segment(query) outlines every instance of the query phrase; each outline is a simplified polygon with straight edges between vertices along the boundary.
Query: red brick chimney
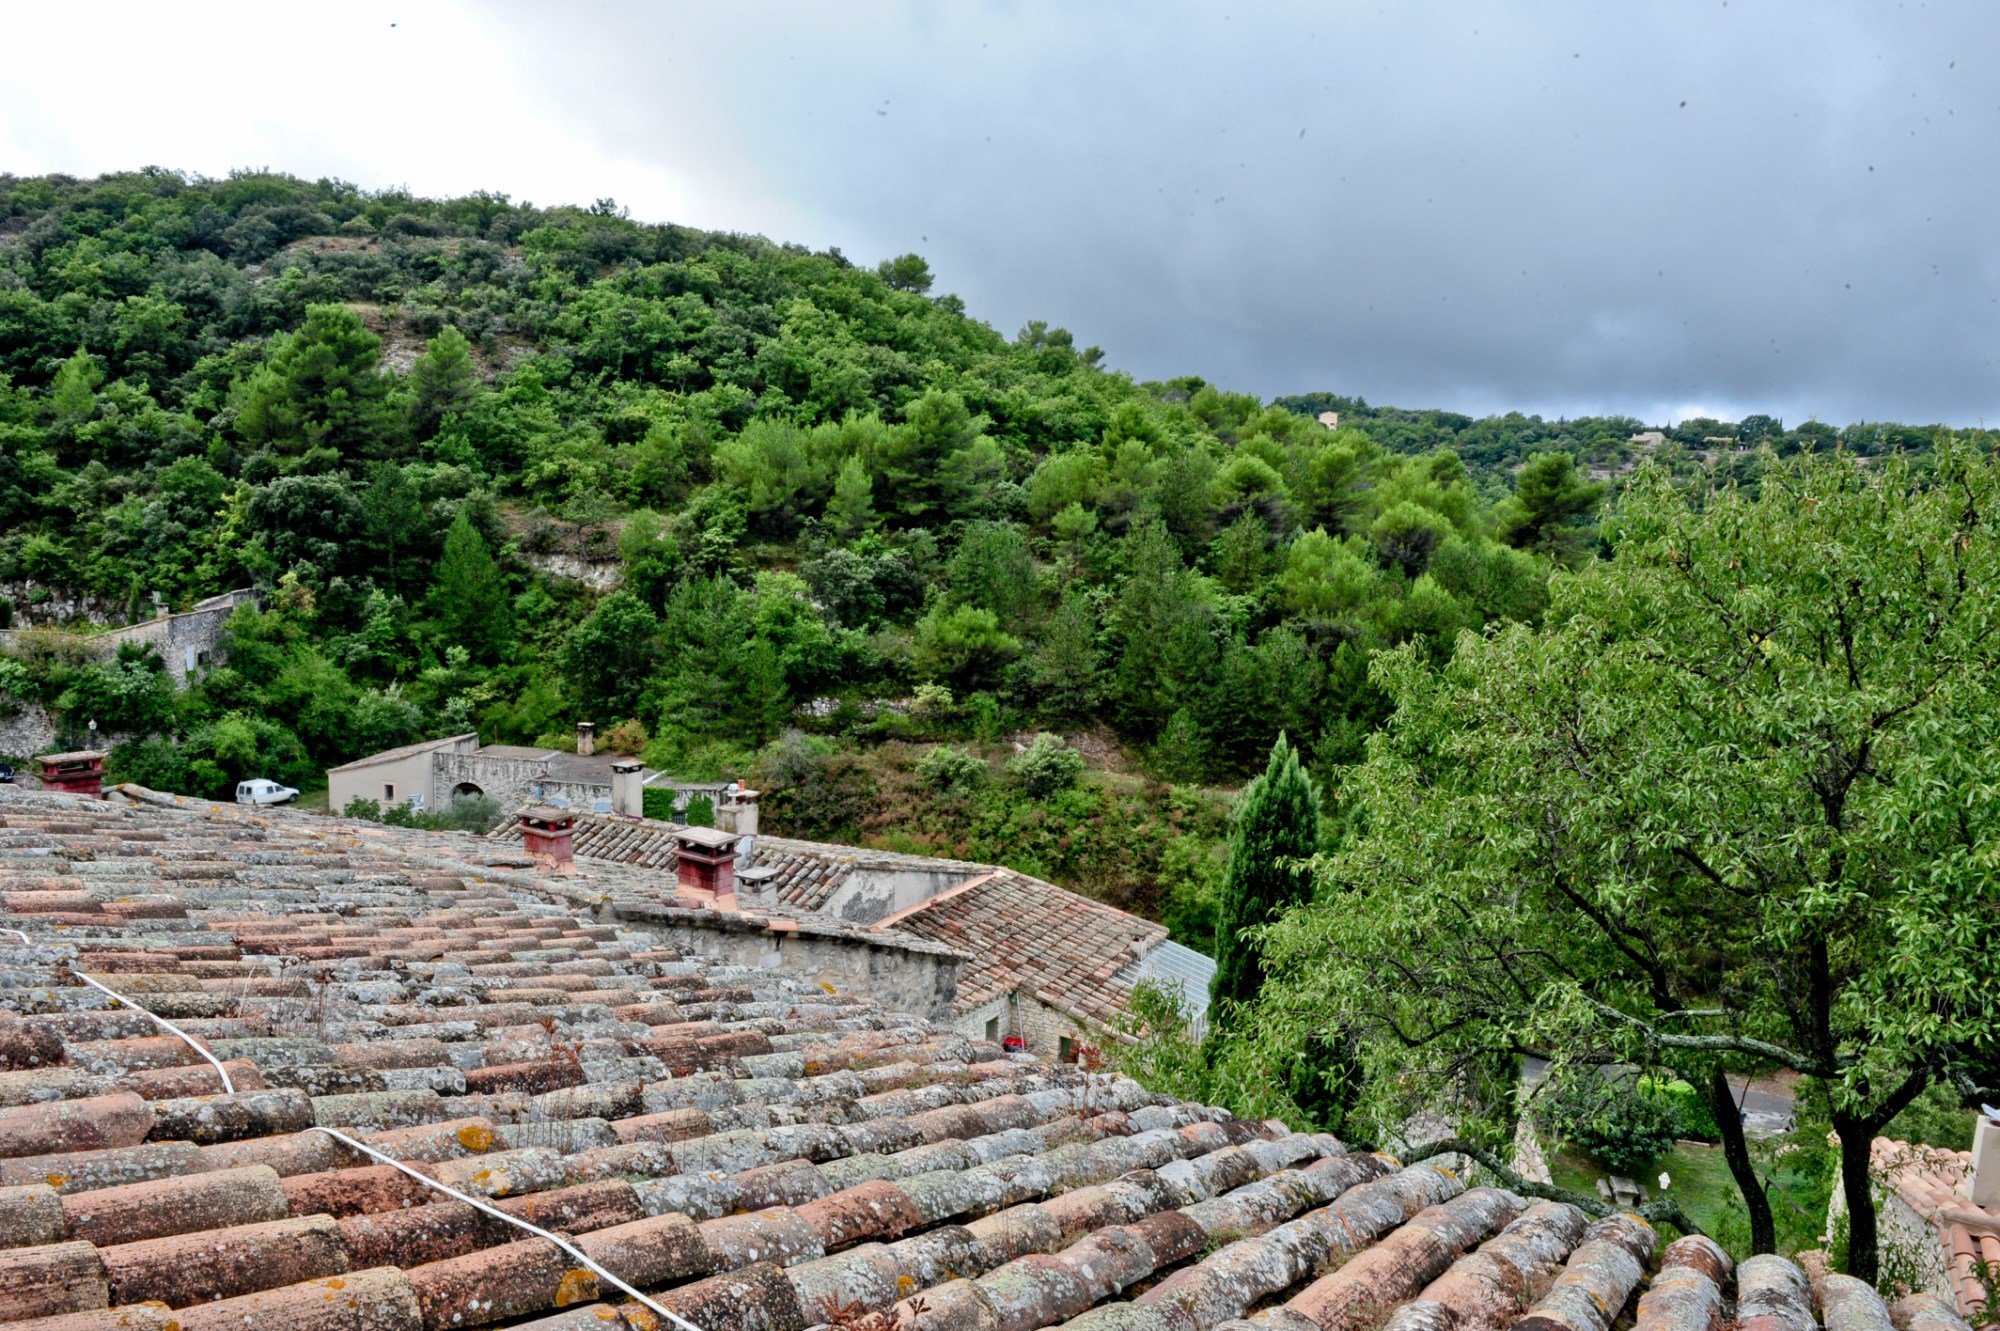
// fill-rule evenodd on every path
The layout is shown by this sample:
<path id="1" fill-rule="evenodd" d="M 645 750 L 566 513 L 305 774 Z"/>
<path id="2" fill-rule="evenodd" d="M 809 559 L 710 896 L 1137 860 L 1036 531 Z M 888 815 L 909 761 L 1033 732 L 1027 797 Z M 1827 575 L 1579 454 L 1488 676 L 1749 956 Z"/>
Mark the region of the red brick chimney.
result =
<path id="1" fill-rule="evenodd" d="M 519 814 L 524 847 L 531 856 L 550 858 L 558 867 L 572 863 L 574 858 L 573 837 L 574 815 L 567 810 L 546 806 L 529 806 Z"/>
<path id="2" fill-rule="evenodd" d="M 676 849 L 678 882 L 681 887 L 712 895 L 716 908 L 720 910 L 736 909 L 735 864 L 739 837 L 733 833 L 705 827 L 684 827 L 673 833 Z"/>
<path id="3" fill-rule="evenodd" d="M 87 750 L 35 757 L 36 773 L 43 789 L 102 799 L 103 765 L 105 754 L 99 751 Z"/>

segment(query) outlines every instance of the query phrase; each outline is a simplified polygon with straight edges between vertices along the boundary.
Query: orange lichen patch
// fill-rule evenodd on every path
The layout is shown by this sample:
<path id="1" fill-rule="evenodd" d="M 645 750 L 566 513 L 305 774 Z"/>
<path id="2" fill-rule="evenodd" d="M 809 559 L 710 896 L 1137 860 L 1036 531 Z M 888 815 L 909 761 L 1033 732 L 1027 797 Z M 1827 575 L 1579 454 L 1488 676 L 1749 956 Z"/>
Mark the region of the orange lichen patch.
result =
<path id="1" fill-rule="evenodd" d="M 595 1273 L 583 1268 L 576 1268 L 567 1272 L 558 1285 L 553 1302 L 557 1308 L 564 1308 L 578 1303 L 595 1300 L 599 1297 L 599 1282 Z"/>

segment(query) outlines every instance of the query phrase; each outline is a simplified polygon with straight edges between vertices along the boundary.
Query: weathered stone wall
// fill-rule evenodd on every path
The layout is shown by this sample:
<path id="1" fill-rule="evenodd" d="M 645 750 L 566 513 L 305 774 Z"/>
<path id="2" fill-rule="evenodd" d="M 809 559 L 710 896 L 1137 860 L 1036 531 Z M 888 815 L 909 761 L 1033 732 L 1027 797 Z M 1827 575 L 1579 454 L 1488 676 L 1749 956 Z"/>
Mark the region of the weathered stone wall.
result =
<path id="1" fill-rule="evenodd" d="M 795 931 L 770 931 L 762 918 L 711 911 L 621 903 L 609 908 L 618 920 L 649 930 L 670 946 L 830 987 L 837 993 L 865 993 L 887 1009 L 950 1022 L 965 958 L 949 949 L 919 941 L 871 938 L 854 931 L 819 929 L 805 922 Z"/>
<path id="2" fill-rule="evenodd" d="M 188 676 L 213 663 L 226 621 L 241 604 L 255 604 L 255 594 L 247 589 L 207 599 L 188 612 L 161 616 L 78 638 L 96 652 L 109 657 L 124 642 L 144 643 L 157 649 L 175 686 L 185 686 Z M 0 646 L 12 646 L 19 630 L 0 630 Z"/>
<path id="3" fill-rule="evenodd" d="M 840 919 L 868 925 L 960 885 L 984 870 L 943 860 L 935 868 L 910 865 L 874 865 L 858 862 L 822 909 Z"/>
<path id="4" fill-rule="evenodd" d="M 1028 994 L 1003 995 L 953 1018 L 951 1025 L 969 1038 L 986 1040 L 989 1023 L 996 1023 L 996 1036 L 1003 1041 L 1010 1034 L 1020 1035 L 1026 1052 L 1052 1061 L 1060 1055 L 1062 1039 L 1067 1038 L 1078 1044 L 1102 1044 L 1106 1037 L 1089 1033 L 1074 1019 Z"/>
<path id="5" fill-rule="evenodd" d="M 58 730 L 54 718 L 38 703 L 21 704 L 14 714 L 0 719 L 0 755 L 19 760 L 40 752 L 52 751 L 57 746 Z"/>
<path id="6" fill-rule="evenodd" d="M 434 799 L 447 803 L 460 784 L 471 784 L 509 813 L 528 804 L 566 799 L 569 809 L 590 812 L 596 800 L 611 798 L 611 785 L 561 780 L 542 776 L 539 760 L 501 757 L 476 753 L 439 753 L 434 756 Z"/>

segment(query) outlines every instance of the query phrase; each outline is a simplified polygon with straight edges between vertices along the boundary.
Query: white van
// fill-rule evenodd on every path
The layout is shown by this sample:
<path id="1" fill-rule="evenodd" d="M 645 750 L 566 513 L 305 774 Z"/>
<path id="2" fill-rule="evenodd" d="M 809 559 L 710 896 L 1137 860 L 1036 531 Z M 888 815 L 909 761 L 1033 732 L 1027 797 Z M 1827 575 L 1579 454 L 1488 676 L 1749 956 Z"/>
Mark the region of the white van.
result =
<path id="1" fill-rule="evenodd" d="M 274 805 L 296 800 L 300 793 L 297 789 L 283 786 L 273 781 L 259 778 L 241 782 L 236 789 L 236 802 L 245 805 Z"/>

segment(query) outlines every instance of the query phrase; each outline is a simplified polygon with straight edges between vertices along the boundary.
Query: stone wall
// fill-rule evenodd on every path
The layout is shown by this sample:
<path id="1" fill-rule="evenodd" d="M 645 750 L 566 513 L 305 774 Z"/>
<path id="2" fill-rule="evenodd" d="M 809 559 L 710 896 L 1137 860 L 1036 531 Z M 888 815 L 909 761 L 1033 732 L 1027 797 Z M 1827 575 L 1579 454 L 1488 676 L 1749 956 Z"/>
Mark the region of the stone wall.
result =
<path id="1" fill-rule="evenodd" d="M 240 605 L 257 603 L 254 591 L 241 590 L 206 599 L 190 611 L 166 615 L 88 635 L 77 635 L 94 651 L 110 657 L 122 643 L 133 642 L 149 645 L 158 651 L 177 687 L 185 686 L 188 677 L 214 661 L 226 621 Z M 0 630 L 0 646 L 12 646 L 21 630 Z"/>
<path id="2" fill-rule="evenodd" d="M 762 917 L 621 902 L 607 907 L 618 921 L 648 930 L 672 947 L 831 987 L 835 993 L 865 993 L 888 1009 L 952 1023 L 957 987 L 966 958 L 952 950 L 920 940 L 876 937 L 801 921 L 795 930 L 770 930 Z"/>
<path id="3" fill-rule="evenodd" d="M 938 861 L 934 867 L 913 863 L 872 864 L 862 860 L 857 863 L 821 910 L 842 920 L 869 925 L 958 886 L 986 870 L 949 861 Z M 916 857 L 899 857 L 913 862 Z"/>
<path id="4" fill-rule="evenodd" d="M 13 714 L 0 719 L 0 755 L 19 760 L 41 752 L 53 751 L 57 748 L 58 730 L 55 720 L 44 707 L 36 703 L 20 704 Z"/>
<path id="5" fill-rule="evenodd" d="M 611 787 L 608 781 L 602 784 L 568 781 L 541 776 L 542 763 L 535 759 L 502 757 L 475 753 L 438 753 L 434 755 L 434 798 L 441 804 L 449 801 L 460 784 L 470 784 L 498 802 L 503 811 L 514 811 L 528 804 L 564 799 L 572 811 L 589 812 L 598 799 L 611 799 Z"/>
<path id="6" fill-rule="evenodd" d="M 1004 994 L 951 1019 L 953 1027 L 971 1039 L 986 1039 L 989 1024 L 993 1024 L 997 1038 L 1003 1041 L 1010 1034 L 1021 1036 L 1026 1052 L 1052 1061 L 1058 1058 L 1065 1038 L 1077 1044 L 1101 1045 L 1107 1037 L 1089 1033 L 1074 1019 L 1028 994 Z"/>

